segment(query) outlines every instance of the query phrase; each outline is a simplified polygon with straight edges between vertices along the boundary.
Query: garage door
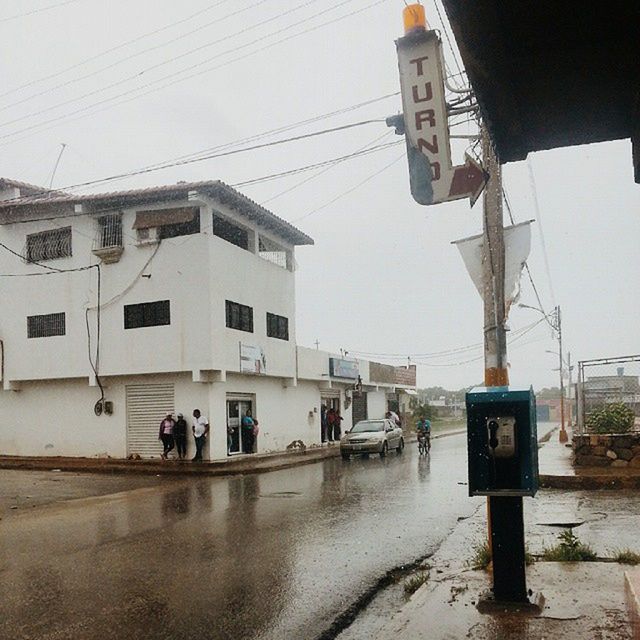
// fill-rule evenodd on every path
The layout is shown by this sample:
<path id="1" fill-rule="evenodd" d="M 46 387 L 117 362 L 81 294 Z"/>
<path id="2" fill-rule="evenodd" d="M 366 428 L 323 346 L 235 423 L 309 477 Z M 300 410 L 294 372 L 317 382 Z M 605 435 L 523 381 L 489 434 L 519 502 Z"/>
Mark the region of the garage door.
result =
<path id="1" fill-rule="evenodd" d="M 174 412 L 175 393 L 173 384 L 148 384 L 146 385 L 126 385 L 126 394 L 127 426 L 127 455 L 137 454 L 144 458 L 159 457 L 161 452 L 161 445 L 158 439 L 159 427 L 160 423 L 169 411 Z"/>

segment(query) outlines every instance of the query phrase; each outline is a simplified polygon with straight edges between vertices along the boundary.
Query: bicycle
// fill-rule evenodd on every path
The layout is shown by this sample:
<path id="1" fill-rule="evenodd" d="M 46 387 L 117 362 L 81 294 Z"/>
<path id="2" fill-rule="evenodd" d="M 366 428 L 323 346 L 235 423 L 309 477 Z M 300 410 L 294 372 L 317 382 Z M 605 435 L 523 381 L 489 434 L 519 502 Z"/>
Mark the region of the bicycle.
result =
<path id="1" fill-rule="evenodd" d="M 429 454 L 431 445 L 430 440 L 430 436 L 425 433 L 418 433 L 418 445 L 419 455 L 425 455 Z"/>

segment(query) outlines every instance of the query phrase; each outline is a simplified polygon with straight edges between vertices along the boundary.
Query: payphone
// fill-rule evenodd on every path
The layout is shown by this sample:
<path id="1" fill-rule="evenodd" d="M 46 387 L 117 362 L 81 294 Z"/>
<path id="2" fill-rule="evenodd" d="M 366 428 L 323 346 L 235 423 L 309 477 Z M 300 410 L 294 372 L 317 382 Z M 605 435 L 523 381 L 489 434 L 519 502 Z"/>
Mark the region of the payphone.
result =
<path id="1" fill-rule="evenodd" d="M 537 427 L 536 423 L 535 398 L 532 389 L 516 389 L 508 387 L 477 387 L 466 393 L 469 485 L 469 495 L 534 496 L 538 487 Z"/>

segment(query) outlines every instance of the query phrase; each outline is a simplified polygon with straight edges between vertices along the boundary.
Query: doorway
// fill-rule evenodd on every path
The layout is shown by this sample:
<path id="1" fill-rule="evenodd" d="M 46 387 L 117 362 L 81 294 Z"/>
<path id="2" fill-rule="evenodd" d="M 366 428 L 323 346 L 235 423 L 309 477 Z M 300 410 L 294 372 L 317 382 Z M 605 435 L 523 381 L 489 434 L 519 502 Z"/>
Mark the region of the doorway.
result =
<path id="1" fill-rule="evenodd" d="M 352 417 L 353 423 L 354 425 L 359 421 L 368 419 L 368 413 L 367 392 L 361 392 L 359 393 L 354 393 L 352 404 Z"/>
<path id="2" fill-rule="evenodd" d="M 254 415 L 253 399 L 249 398 L 227 398 L 227 453 L 229 456 L 241 453 L 244 451 L 243 435 L 241 427 L 241 421 L 247 410 L 251 411 L 252 415 Z"/>

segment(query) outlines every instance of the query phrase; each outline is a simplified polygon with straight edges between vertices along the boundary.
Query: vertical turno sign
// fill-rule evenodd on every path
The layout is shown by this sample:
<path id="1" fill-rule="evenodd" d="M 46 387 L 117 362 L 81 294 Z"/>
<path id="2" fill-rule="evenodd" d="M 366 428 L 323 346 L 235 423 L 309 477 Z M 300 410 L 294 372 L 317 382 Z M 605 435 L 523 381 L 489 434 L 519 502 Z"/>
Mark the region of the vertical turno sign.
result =
<path id="1" fill-rule="evenodd" d="M 443 73 L 442 48 L 441 41 L 436 31 L 421 29 L 396 40 L 409 166 L 411 191 L 415 200 L 421 204 L 427 205 L 469 197 L 472 206 L 484 187 L 485 177 L 481 167 L 469 156 L 465 156 L 465 164 L 456 167 L 452 165 Z"/>

